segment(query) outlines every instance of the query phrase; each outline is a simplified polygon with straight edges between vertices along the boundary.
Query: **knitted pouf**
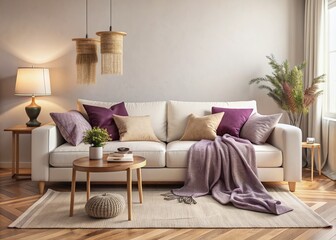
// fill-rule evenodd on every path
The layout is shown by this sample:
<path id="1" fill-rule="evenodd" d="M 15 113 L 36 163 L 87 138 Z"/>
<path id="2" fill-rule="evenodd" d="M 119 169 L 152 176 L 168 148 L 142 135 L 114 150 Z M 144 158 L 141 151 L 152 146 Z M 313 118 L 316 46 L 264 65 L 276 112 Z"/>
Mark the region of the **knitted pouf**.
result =
<path id="1" fill-rule="evenodd" d="M 92 198 L 88 200 L 85 206 L 86 213 L 90 216 L 96 218 L 111 218 L 115 217 L 120 214 L 124 210 L 125 206 L 125 202 L 124 197 L 118 194 L 104 193 L 104 194 L 92 197 Z"/>

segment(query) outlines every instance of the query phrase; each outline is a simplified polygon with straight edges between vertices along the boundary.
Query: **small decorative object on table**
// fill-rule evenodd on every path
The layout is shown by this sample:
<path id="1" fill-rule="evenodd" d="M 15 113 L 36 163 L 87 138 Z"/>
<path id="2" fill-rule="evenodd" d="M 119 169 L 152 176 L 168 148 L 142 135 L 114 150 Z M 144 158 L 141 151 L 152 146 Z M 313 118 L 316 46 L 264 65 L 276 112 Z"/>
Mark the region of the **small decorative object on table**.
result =
<path id="1" fill-rule="evenodd" d="M 104 193 L 104 194 L 92 197 L 86 204 L 85 206 L 85 210 L 88 215 L 94 218 L 112 218 L 118 216 L 124 209 L 126 204 L 125 203 L 124 197 L 118 194 L 116 194 Z"/>
<path id="2" fill-rule="evenodd" d="M 315 138 L 311 137 L 308 137 L 306 141 L 308 145 L 309 144 L 314 144 L 315 142 Z"/>
<path id="3" fill-rule="evenodd" d="M 102 159 L 103 157 L 103 147 L 107 141 L 112 140 L 109 134 L 106 129 L 104 129 L 97 127 L 95 127 L 90 130 L 86 131 L 84 134 L 83 142 L 87 144 L 90 144 L 91 146 L 89 150 L 89 158 L 94 160 L 95 159 Z"/>
<path id="4" fill-rule="evenodd" d="M 131 149 L 124 147 L 120 147 L 116 149 L 119 150 L 116 152 L 112 152 L 108 155 L 107 160 L 109 162 L 132 162 L 133 160 L 133 155 L 132 151 L 128 151 Z"/>
<path id="5" fill-rule="evenodd" d="M 117 152 L 124 152 L 122 153 L 127 152 L 130 150 L 130 149 L 126 147 L 120 147 L 116 149 L 119 151 Z"/>

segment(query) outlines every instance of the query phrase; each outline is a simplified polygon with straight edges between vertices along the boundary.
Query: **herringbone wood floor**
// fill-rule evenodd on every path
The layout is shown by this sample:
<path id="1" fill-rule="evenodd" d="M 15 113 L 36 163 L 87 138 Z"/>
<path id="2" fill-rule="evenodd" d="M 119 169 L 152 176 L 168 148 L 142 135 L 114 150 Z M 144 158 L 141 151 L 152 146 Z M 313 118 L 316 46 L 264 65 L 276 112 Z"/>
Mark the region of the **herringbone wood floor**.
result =
<path id="1" fill-rule="evenodd" d="M 315 173 L 314 183 L 309 181 L 310 177 L 308 169 L 303 170 L 303 174 L 304 180 L 298 184 L 295 194 L 297 196 L 308 205 L 327 220 L 333 224 L 333 228 L 321 229 L 322 228 L 308 229 L 305 228 L 301 229 L 113 229 L 55 229 L 51 230 L 41 229 L 8 229 L 7 226 L 19 216 L 39 198 L 37 183 L 26 180 L 12 180 L 10 170 L 0 169 L 0 239 L 107 239 L 287 239 L 316 239 L 321 240 L 336 239 L 336 186 L 335 182 L 323 176 L 319 176 Z M 70 191 L 70 184 L 52 184 L 48 183 L 47 187 L 60 191 Z M 266 184 L 269 186 L 276 185 L 287 189 L 287 183 L 278 183 L 274 184 Z M 100 188 L 100 185 L 94 185 L 95 188 Z M 85 190 L 84 185 L 79 187 Z"/>

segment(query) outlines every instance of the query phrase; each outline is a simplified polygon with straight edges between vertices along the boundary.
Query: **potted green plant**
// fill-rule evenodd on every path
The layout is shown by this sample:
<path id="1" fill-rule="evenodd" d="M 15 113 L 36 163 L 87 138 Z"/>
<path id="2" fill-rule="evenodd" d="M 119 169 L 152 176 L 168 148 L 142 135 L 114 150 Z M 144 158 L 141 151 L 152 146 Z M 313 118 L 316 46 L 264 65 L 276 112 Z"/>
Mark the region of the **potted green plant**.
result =
<path id="1" fill-rule="evenodd" d="M 273 99 L 279 107 L 287 112 L 291 125 L 299 127 L 301 123 L 303 113 L 307 113 L 309 110 L 309 106 L 316 100 L 318 96 L 322 94 L 324 90 L 319 90 L 318 84 L 324 81 L 325 75 L 318 76 L 313 80 L 312 85 L 304 90 L 303 85 L 303 70 L 305 66 L 305 62 L 301 63 L 301 64 L 290 69 L 288 60 L 286 60 L 282 63 L 278 63 L 273 55 L 267 57 L 269 64 L 273 70 L 272 75 L 268 75 L 250 80 L 250 84 L 254 83 L 259 84 L 259 88 L 268 90 L 267 95 Z"/>
<path id="2" fill-rule="evenodd" d="M 103 155 L 103 147 L 106 143 L 107 141 L 112 140 L 109 134 L 106 129 L 103 129 L 98 127 L 94 127 L 90 130 L 85 131 L 83 141 L 85 144 L 89 144 L 91 145 L 89 149 L 89 158 L 92 159 L 102 159 Z"/>

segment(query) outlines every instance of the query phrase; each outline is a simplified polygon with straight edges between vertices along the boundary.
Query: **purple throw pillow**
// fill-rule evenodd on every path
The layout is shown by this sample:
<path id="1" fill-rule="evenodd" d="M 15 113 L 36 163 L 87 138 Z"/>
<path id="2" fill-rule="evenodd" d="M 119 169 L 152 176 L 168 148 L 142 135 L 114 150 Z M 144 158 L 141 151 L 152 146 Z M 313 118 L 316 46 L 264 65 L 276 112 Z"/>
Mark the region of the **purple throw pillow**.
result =
<path id="1" fill-rule="evenodd" d="M 92 127 L 98 127 L 107 129 L 108 132 L 113 140 L 119 140 L 119 132 L 112 115 L 114 115 L 128 116 L 128 115 L 124 102 L 122 102 L 112 106 L 109 108 L 87 105 L 83 105 L 89 117 L 89 120 Z"/>
<path id="2" fill-rule="evenodd" d="M 233 136 L 239 137 L 240 130 L 244 124 L 248 119 L 253 110 L 254 109 L 242 109 L 228 108 L 212 107 L 212 114 L 216 113 L 223 112 L 225 113 L 217 129 L 217 135 L 222 136 L 226 133 L 231 134 L 229 135 Z"/>
<path id="3" fill-rule="evenodd" d="M 69 143 L 75 146 L 77 146 L 83 140 L 84 132 L 91 129 L 91 126 L 83 116 L 81 113 L 75 110 L 74 110 L 64 113 L 50 113 L 51 118 L 52 118 L 59 130 L 64 139 Z"/>

